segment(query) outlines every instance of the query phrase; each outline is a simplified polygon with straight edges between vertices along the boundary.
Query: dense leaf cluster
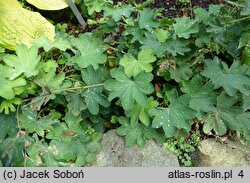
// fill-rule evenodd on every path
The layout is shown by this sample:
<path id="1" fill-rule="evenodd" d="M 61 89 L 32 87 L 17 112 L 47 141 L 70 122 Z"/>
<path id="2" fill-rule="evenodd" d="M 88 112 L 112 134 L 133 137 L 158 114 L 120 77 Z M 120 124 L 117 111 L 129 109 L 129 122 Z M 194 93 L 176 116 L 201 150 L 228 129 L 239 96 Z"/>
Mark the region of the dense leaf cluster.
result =
<path id="1" fill-rule="evenodd" d="M 242 1 L 225 5 L 210 5 L 208 10 L 198 8 L 194 10 L 194 17 L 182 17 L 171 19 L 162 16 L 160 10 L 145 9 L 141 4 L 136 6 L 119 4 L 113 7 L 109 0 L 78 0 L 83 9 L 87 9 L 90 17 L 103 10 L 103 17 L 98 21 L 91 19 L 87 22 L 99 25 L 91 32 L 85 33 L 76 38 L 65 33 L 58 32 L 54 43 L 50 43 L 47 38 L 40 38 L 29 48 L 22 44 L 18 46 L 15 53 L 0 48 L 0 128 L 0 159 L 3 166 L 82 166 L 95 160 L 95 154 L 101 150 L 100 140 L 104 131 L 117 127 L 118 134 L 125 137 L 126 145 L 131 146 L 137 144 L 141 147 L 145 146 L 146 140 L 151 138 L 160 143 L 164 142 L 166 138 L 186 135 L 191 131 L 194 124 L 202 127 L 204 133 L 213 133 L 217 135 L 225 135 L 229 129 L 238 132 L 246 138 L 250 138 L 250 33 L 250 9 L 248 1 Z"/>

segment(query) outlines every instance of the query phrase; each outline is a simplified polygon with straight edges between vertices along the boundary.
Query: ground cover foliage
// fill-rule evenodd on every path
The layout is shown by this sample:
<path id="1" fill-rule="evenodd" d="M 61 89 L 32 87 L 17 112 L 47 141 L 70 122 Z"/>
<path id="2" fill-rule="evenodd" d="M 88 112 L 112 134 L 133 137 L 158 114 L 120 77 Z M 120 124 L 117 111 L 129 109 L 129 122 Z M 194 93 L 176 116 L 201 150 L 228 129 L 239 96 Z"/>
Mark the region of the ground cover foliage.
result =
<path id="1" fill-rule="evenodd" d="M 201 133 L 219 136 L 226 135 L 228 131 L 235 132 L 246 140 L 250 137 L 250 11 L 249 1 L 227 1 L 223 4 L 215 5 L 211 4 L 208 9 L 195 8 L 192 15 L 173 18 L 164 17 L 161 13 L 162 9 L 150 9 L 146 7 L 151 1 L 137 5 L 134 1 L 112 5 L 112 0 L 76 0 L 92 28 L 91 32 L 69 34 L 66 24 L 57 24 L 57 36 L 52 44 L 46 37 L 34 41 L 30 48 L 21 43 L 14 52 L 0 48 L 0 161 L 1 166 L 82 166 L 95 162 L 95 156 L 102 148 L 100 143 L 103 133 L 110 129 L 117 129 L 118 135 L 123 136 L 127 146 L 137 145 L 141 147 L 145 146 L 148 139 L 154 139 L 158 143 L 164 143 L 170 138 L 186 138 L 194 130 L 198 129 Z"/>

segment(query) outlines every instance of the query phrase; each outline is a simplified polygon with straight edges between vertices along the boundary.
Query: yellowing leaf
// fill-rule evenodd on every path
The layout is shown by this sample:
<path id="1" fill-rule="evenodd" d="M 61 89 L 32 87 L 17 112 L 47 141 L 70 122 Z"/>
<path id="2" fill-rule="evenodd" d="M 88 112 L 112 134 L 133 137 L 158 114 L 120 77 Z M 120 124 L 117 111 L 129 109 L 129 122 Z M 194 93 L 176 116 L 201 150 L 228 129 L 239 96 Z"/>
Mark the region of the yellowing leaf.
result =
<path id="1" fill-rule="evenodd" d="M 68 5 L 66 1 L 67 0 L 27 0 L 27 2 L 33 5 L 39 9 L 46 10 L 58 10 L 63 9 L 67 7 L 68 7 Z"/>
<path id="2" fill-rule="evenodd" d="M 45 36 L 51 41 L 53 41 L 55 34 L 55 30 L 54 26 L 38 13 L 27 10 L 21 7 L 17 0 L 7 0 L 3 1 L 0 1 L 0 46 L 11 50 L 15 50 L 17 46 L 21 43 L 26 44 L 24 45 L 30 46 L 32 41 L 38 38 Z"/>

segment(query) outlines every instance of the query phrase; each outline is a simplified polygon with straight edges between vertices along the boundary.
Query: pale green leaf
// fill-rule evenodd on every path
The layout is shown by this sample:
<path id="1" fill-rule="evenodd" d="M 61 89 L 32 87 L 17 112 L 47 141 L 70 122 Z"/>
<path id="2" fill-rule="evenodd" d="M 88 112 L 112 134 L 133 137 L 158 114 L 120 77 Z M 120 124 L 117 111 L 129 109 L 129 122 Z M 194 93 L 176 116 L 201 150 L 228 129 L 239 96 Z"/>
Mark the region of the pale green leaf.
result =
<path id="1" fill-rule="evenodd" d="M 138 57 L 138 59 L 136 59 L 133 55 L 129 54 L 124 55 L 124 56 L 120 61 L 120 65 L 122 65 L 127 76 L 131 77 L 132 76 L 134 77 L 143 71 L 147 72 L 151 72 L 153 69 L 151 63 L 155 61 L 156 59 L 152 50 L 148 49 L 143 49 L 139 52 Z"/>
<path id="2" fill-rule="evenodd" d="M 36 76 L 38 73 L 38 71 L 37 66 L 39 62 L 41 57 L 38 54 L 38 49 L 35 47 L 28 48 L 28 47 L 23 44 L 20 44 L 16 49 L 16 55 L 12 54 L 12 55 L 9 54 L 5 56 L 3 60 L 9 67 L 13 68 L 13 73 L 11 77 L 10 78 L 11 80 L 16 78 L 23 73 L 28 78 L 32 76 Z"/>

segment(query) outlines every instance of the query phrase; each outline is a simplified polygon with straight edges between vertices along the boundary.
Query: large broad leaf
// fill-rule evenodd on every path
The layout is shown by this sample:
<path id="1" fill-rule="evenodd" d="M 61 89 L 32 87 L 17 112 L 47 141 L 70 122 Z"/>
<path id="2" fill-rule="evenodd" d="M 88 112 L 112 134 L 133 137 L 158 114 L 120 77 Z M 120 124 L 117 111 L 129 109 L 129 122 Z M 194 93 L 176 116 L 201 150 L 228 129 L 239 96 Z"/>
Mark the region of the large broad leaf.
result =
<path id="1" fill-rule="evenodd" d="M 106 56 L 103 52 L 106 50 L 106 46 L 103 45 L 101 39 L 95 37 L 90 33 L 85 33 L 78 38 L 73 40 L 72 43 L 80 52 L 80 54 L 78 54 L 72 58 L 73 62 L 77 64 L 78 66 L 82 68 L 86 68 L 91 65 L 96 69 L 98 68 L 98 64 L 102 64 L 106 62 Z"/>
<path id="2" fill-rule="evenodd" d="M 146 94 L 151 94 L 154 90 L 154 89 L 151 83 L 153 76 L 151 73 L 144 73 L 144 72 L 136 76 L 133 80 L 127 77 L 122 70 L 116 69 L 112 69 L 111 72 L 111 76 L 116 79 L 112 79 L 105 82 L 105 88 L 110 91 L 109 98 L 110 101 L 117 97 L 121 99 L 121 103 L 124 109 L 128 110 L 132 108 L 135 102 L 141 105 L 145 105 L 147 102 Z"/>
<path id="3" fill-rule="evenodd" d="M 16 50 L 16 55 L 7 55 L 4 57 L 4 61 L 8 66 L 12 67 L 14 72 L 10 78 L 11 80 L 16 78 L 17 77 L 21 74 L 24 73 L 24 75 L 28 78 L 32 76 L 34 76 L 38 74 L 37 66 L 39 62 L 41 57 L 38 54 L 38 49 L 35 47 L 28 48 L 23 44 L 22 44 L 18 46 Z"/>
<path id="4" fill-rule="evenodd" d="M 191 128 L 190 120 L 195 117 L 195 111 L 188 107 L 190 99 L 189 95 L 185 95 L 178 97 L 176 90 L 172 90 L 172 91 L 168 93 L 168 98 L 170 102 L 170 104 L 168 108 L 154 108 L 149 110 L 149 114 L 154 117 L 153 121 L 152 122 L 152 127 L 155 128 L 160 128 L 162 127 L 167 137 L 171 137 L 175 135 L 176 128 L 180 129 L 184 129 L 188 132 Z"/>
<path id="5" fill-rule="evenodd" d="M 14 88 L 17 87 L 22 86 L 26 84 L 26 81 L 22 78 L 20 78 L 20 77 L 13 80 L 7 79 L 9 78 L 13 75 L 11 74 L 14 73 L 14 70 L 4 65 L 0 65 L 0 71 L 1 75 L 0 80 L 0 96 L 6 99 L 13 99 L 15 96 Z"/>
<path id="6" fill-rule="evenodd" d="M 196 20 L 191 20 L 191 19 L 187 17 L 184 17 L 180 18 L 175 18 L 176 22 L 173 26 L 175 31 L 175 34 L 180 38 L 182 38 L 189 39 L 191 34 L 196 33 L 198 33 L 199 29 L 198 25 Z"/>
<path id="7" fill-rule="evenodd" d="M 102 93 L 102 87 L 104 86 L 97 86 L 89 88 L 81 94 L 85 97 L 85 102 L 87 106 L 87 107 L 92 114 L 97 115 L 99 112 L 99 105 L 106 107 L 109 107 L 110 104 L 107 99 Z M 101 69 L 99 69 L 95 71 L 93 68 L 94 67 L 88 67 L 88 68 L 81 71 L 83 81 L 84 81 L 87 86 L 90 85 L 94 86 L 96 84 L 101 84 L 102 82 L 102 73 L 103 73 Z"/>
<path id="8" fill-rule="evenodd" d="M 136 59 L 133 55 L 129 54 L 124 55 L 124 56 L 120 61 L 120 65 L 122 65 L 127 76 L 129 76 L 129 77 L 138 75 L 139 73 L 143 71 L 147 72 L 151 72 L 153 69 L 152 65 L 150 63 L 154 62 L 156 59 L 156 57 L 154 55 L 152 50 L 148 49 L 143 49 L 139 52 L 138 57 L 138 59 Z"/>
<path id="9" fill-rule="evenodd" d="M 68 7 L 67 0 L 27 0 L 27 2 L 33 5 L 39 9 L 46 10 L 58 10 L 63 9 L 67 7 Z"/>
<path id="10" fill-rule="evenodd" d="M 190 96 L 190 104 L 189 106 L 193 109 L 194 109 L 198 112 L 198 116 L 201 116 L 202 112 L 211 112 L 215 111 L 216 97 L 216 93 L 214 93 L 214 86 L 211 82 L 204 85 L 203 86 L 202 78 L 198 75 L 197 74 L 189 83 L 188 81 L 184 82 L 182 82 L 182 86 L 181 89 L 182 91 Z"/>
<path id="11" fill-rule="evenodd" d="M 201 74 L 211 79 L 211 80 L 214 84 L 216 89 L 220 87 L 223 87 L 227 94 L 231 96 L 235 95 L 237 91 L 239 91 L 244 94 L 248 96 L 250 93 L 250 76 L 246 74 L 248 70 L 248 66 L 244 65 L 241 65 L 240 62 L 234 61 L 230 68 L 227 67 L 226 63 L 221 61 L 218 57 L 216 57 L 212 60 L 213 59 L 207 59 L 206 62 L 207 67 Z"/>
<path id="12" fill-rule="evenodd" d="M 15 50 L 16 46 L 22 43 L 28 46 L 31 46 L 32 41 L 36 39 L 44 36 L 48 37 L 50 41 L 54 41 L 55 31 L 54 26 L 43 17 L 39 13 L 30 11 L 23 8 L 21 6 L 17 0 L 5 0 L 0 2 L 0 46 L 13 50 Z"/>

